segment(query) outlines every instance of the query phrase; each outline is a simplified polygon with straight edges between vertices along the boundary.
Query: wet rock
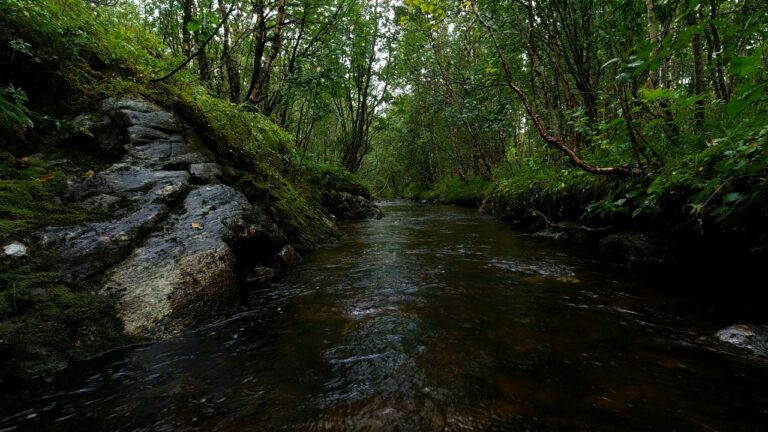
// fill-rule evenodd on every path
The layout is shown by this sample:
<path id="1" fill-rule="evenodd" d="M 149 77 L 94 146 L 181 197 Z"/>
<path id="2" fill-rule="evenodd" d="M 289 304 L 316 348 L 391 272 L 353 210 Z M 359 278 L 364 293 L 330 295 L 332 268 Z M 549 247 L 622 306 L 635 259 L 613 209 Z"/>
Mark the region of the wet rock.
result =
<path id="1" fill-rule="evenodd" d="M 162 108 L 155 104 L 144 100 L 133 98 L 122 98 L 118 99 L 112 98 L 107 98 L 101 104 L 101 110 L 104 112 L 115 112 L 118 110 L 124 109 L 133 111 L 146 113 L 156 111 L 162 111 Z"/>
<path id="2" fill-rule="evenodd" d="M 213 185 L 195 188 L 186 197 L 181 211 L 170 219 L 163 230 L 156 231 L 146 242 L 109 273 L 102 292 L 117 296 L 119 313 L 124 323 L 126 334 L 156 337 L 172 334 L 190 325 L 230 309 L 237 299 L 236 280 L 234 271 L 235 259 L 228 242 L 243 241 L 242 235 L 261 235 L 260 229 L 248 220 L 253 209 L 242 194 L 226 185 Z"/>
<path id="3" fill-rule="evenodd" d="M 632 261 L 659 262 L 667 262 L 671 260 L 670 251 L 669 246 L 664 238 L 650 233 L 634 232 L 624 232 L 610 235 L 600 240 L 598 245 L 601 251 L 622 256 Z"/>
<path id="4" fill-rule="evenodd" d="M 275 280 L 279 277 L 280 272 L 276 269 L 271 267 L 261 266 L 256 266 L 249 272 L 245 279 L 245 282 L 250 285 L 261 286 Z"/>
<path id="5" fill-rule="evenodd" d="M 62 278 L 71 283 L 80 283 L 102 273 L 125 258 L 138 243 L 169 216 L 173 203 L 189 189 L 191 180 L 187 167 L 192 164 L 211 162 L 208 158 L 193 149 L 184 139 L 181 126 L 172 114 L 149 102 L 127 98 L 105 100 L 99 112 L 80 116 L 76 120 L 80 126 L 89 130 L 100 147 L 111 147 L 116 140 L 121 146 L 122 159 L 108 168 L 88 177 L 71 179 L 64 194 L 66 201 L 79 203 L 89 209 L 108 207 L 114 209 L 111 220 L 94 222 L 76 226 L 47 228 L 38 234 L 40 240 L 55 247 L 62 256 Z M 166 170 L 169 166 L 181 169 Z"/>
<path id="6" fill-rule="evenodd" d="M 374 203 L 362 196 L 352 194 L 348 192 L 342 192 L 332 191 L 327 194 L 324 204 L 328 211 L 336 217 L 342 219 L 380 219 L 384 216 L 381 211 Z"/>
<path id="7" fill-rule="evenodd" d="M 718 331 L 716 335 L 720 340 L 750 351 L 756 354 L 764 357 L 768 357 L 768 326 L 762 325 L 733 325 Z"/>
<path id="8" fill-rule="evenodd" d="M 215 182 L 217 177 L 222 173 L 218 165 L 214 163 L 198 163 L 190 165 L 190 173 L 193 179 L 199 182 L 208 183 Z"/>
<path id="9" fill-rule="evenodd" d="M 3 249 L 4 254 L 11 257 L 18 258 L 26 256 L 28 253 L 28 248 L 23 244 L 17 241 L 14 241 L 4 246 Z"/>
<path id="10" fill-rule="evenodd" d="M 287 243 L 287 237 L 260 209 L 253 207 L 241 193 L 228 186 L 220 184 L 196 186 L 192 183 L 215 183 L 220 168 L 186 135 L 180 122 L 169 112 L 149 102 L 127 98 L 105 100 L 98 112 L 80 117 L 79 122 L 96 141 L 104 140 L 106 145 L 119 144 L 121 158 L 107 168 L 69 179 L 61 198 L 68 203 L 78 203 L 89 209 L 110 208 L 108 219 L 71 226 L 48 227 L 36 233 L 34 240 L 58 250 L 62 260 L 61 276 L 64 281 L 74 284 L 99 284 L 101 294 L 114 296 L 126 333 L 133 336 L 163 337 L 232 309 L 239 297 L 236 287 L 236 261 L 234 251 L 273 251 L 275 246 Z M 272 275 L 265 271 L 253 276 L 261 281 Z M 286 261 L 299 260 L 298 253 L 286 254 Z"/>
<path id="11" fill-rule="evenodd" d="M 113 195 L 103 194 L 103 193 L 91 197 L 83 201 L 82 204 L 83 207 L 89 210 L 93 210 L 103 208 L 110 208 L 112 207 L 121 201 L 121 198 Z"/>
<path id="12" fill-rule="evenodd" d="M 301 256 L 295 250 L 291 245 L 285 245 L 276 255 L 277 260 L 287 267 L 292 267 L 298 264 L 301 260 Z"/>
<path id="13" fill-rule="evenodd" d="M 169 203 L 183 194 L 190 185 L 189 173 L 182 171 L 158 171 L 121 163 L 114 165 L 106 170 L 91 177 L 72 181 L 64 194 L 69 200 L 82 202 L 83 206 L 93 208 L 103 204 L 110 206 L 125 201 L 126 207 L 114 212 L 112 219 L 73 226 L 48 228 L 38 233 L 37 238 L 44 243 L 52 246 L 59 251 L 63 264 L 60 272 L 63 280 L 72 283 L 80 283 L 105 271 L 127 256 L 139 240 L 170 213 Z"/>
<path id="14" fill-rule="evenodd" d="M 98 154 L 100 159 L 113 162 L 119 160 L 123 155 L 123 139 L 124 131 L 115 125 L 110 117 L 102 112 L 80 114 L 72 122 L 77 128 L 73 135 L 64 140 L 63 145 L 80 148 L 90 147 Z"/>

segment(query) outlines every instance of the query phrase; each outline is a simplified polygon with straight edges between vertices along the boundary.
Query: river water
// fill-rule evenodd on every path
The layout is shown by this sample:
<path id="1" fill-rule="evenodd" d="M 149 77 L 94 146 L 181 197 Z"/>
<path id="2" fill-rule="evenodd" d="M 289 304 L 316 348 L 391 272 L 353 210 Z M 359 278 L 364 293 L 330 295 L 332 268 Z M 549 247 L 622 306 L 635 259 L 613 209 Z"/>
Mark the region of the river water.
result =
<path id="1" fill-rule="evenodd" d="M 446 430 L 753 431 L 768 430 L 768 362 L 719 343 L 712 335 L 720 328 L 738 322 L 765 319 L 766 304 L 741 297 L 734 291 L 757 292 L 759 285 L 724 286 L 703 269 L 644 269 L 596 259 L 587 251 L 527 235 L 466 209 L 385 202 L 385 219 L 349 225 L 344 239 L 317 252 L 277 284 L 252 294 L 252 311 L 163 342 L 121 350 L 70 367 L 52 382 L 5 389 L 0 397 L 0 430 L 295 431 L 435 431 Z"/>

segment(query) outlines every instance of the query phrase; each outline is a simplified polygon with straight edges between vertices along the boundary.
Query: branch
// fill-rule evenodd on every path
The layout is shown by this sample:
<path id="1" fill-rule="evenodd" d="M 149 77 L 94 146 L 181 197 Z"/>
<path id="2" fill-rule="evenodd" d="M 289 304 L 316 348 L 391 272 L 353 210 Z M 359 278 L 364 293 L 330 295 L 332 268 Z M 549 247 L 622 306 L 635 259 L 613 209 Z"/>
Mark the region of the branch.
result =
<path id="1" fill-rule="evenodd" d="M 479 13 L 477 7 L 476 0 L 470 0 L 471 12 L 486 30 L 491 38 L 498 56 L 502 64 L 505 80 L 508 86 L 517 95 L 535 126 L 538 133 L 543 140 L 553 147 L 566 154 L 572 163 L 583 170 L 590 173 L 598 175 L 631 176 L 640 173 L 635 169 L 624 167 L 597 167 L 587 163 L 572 149 L 566 145 L 562 139 L 555 136 L 548 132 L 540 118 L 533 108 L 527 96 L 515 82 L 512 74 L 511 67 L 492 28 Z"/>
<path id="2" fill-rule="evenodd" d="M 196 57 L 201 54 L 206 47 L 213 39 L 227 20 L 235 8 L 235 4 L 233 4 L 228 11 L 222 20 L 211 34 L 207 40 L 192 54 L 183 62 L 175 68 L 170 72 L 162 77 L 150 80 L 150 82 L 154 83 L 161 82 L 173 76 L 182 69 L 190 62 Z"/>

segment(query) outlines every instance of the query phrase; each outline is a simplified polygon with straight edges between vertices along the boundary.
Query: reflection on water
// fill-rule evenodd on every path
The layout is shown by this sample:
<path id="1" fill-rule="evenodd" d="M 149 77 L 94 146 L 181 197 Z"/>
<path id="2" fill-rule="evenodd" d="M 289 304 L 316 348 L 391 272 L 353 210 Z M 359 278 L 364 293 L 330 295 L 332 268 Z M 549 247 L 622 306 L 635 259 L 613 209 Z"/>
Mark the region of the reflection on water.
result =
<path id="1" fill-rule="evenodd" d="M 759 320 L 765 312 L 763 304 L 719 301 L 701 281 L 693 282 L 687 274 L 643 274 L 569 253 L 563 246 L 522 234 L 465 209 L 384 202 L 385 218 L 348 227 L 348 238 L 315 254 L 273 288 L 251 294 L 254 310 L 165 342 L 117 352 L 72 367 L 53 383 L 5 390 L 0 398 L 0 431 L 21 430 L 237 430 L 426 430 L 603 430 L 607 431 L 686 430 L 758 431 L 768 429 L 768 364 L 716 343 L 710 335 L 736 318 Z"/>

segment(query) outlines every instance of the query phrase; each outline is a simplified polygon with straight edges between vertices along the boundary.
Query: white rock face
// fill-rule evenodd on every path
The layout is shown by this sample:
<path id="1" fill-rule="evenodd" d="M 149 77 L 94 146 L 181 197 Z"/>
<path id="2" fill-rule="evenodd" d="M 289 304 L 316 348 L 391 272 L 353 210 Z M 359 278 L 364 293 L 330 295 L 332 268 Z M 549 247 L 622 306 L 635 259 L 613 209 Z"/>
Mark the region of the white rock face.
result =
<path id="1" fill-rule="evenodd" d="M 3 250 L 5 255 L 13 257 L 22 257 L 27 255 L 28 251 L 27 247 L 23 244 L 19 242 L 14 241 L 14 242 L 8 244 L 4 246 Z"/>

